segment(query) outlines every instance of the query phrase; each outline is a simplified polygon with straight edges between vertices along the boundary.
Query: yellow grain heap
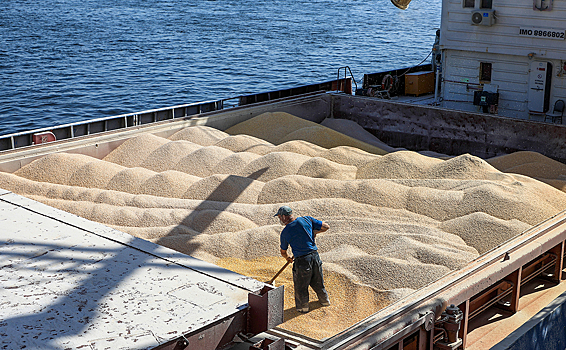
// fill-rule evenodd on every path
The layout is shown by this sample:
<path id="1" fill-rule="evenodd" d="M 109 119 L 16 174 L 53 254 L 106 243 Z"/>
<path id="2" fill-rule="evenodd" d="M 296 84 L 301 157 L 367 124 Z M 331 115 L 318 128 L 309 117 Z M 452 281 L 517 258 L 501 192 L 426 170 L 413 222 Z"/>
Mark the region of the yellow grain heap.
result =
<path id="1" fill-rule="evenodd" d="M 525 175 L 539 180 L 548 184 L 562 191 L 566 191 L 566 165 L 545 156 L 539 153 L 527 151 L 521 151 L 510 154 L 492 158 L 487 160 L 491 165 L 503 172 Z"/>
<path id="2" fill-rule="evenodd" d="M 269 113 L 233 126 L 227 133 L 204 126 L 184 128 L 168 139 L 146 134 L 126 141 L 101 160 L 86 156 L 61 153 L 47 156 L 24 166 L 13 174 L 0 173 L 0 187 L 64 210 L 264 281 L 269 280 L 285 262 L 279 255 L 279 234 L 282 228 L 273 215 L 281 204 L 289 204 L 297 215 L 310 215 L 330 223 L 331 229 L 317 238 L 332 305 L 323 309 L 314 298 L 308 315 L 298 315 L 294 309 L 290 268 L 275 282 L 286 285 L 285 323 L 280 327 L 320 339 L 331 336 L 413 291 L 434 281 L 450 271 L 461 268 L 482 253 L 566 208 L 566 194 L 533 178 L 548 179 L 550 173 L 557 181 L 564 173 L 554 162 L 550 168 L 539 165 L 543 158 L 531 153 L 506 156 L 485 161 L 467 154 L 445 160 L 429 157 L 410 151 L 387 153 L 380 149 L 284 113 Z M 537 164 L 527 172 L 527 164 Z"/>
<path id="3" fill-rule="evenodd" d="M 371 153 L 380 154 L 385 154 L 385 151 L 378 147 L 345 135 L 322 125 L 296 117 L 287 113 L 281 112 L 268 112 L 240 123 L 226 130 L 228 134 L 235 135 L 239 134 L 250 135 L 267 141 L 273 144 L 278 145 L 288 141 L 297 140 L 306 141 L 325 148 L 332 148 L 338 146 L 349 146 L 358 148 Z"/>

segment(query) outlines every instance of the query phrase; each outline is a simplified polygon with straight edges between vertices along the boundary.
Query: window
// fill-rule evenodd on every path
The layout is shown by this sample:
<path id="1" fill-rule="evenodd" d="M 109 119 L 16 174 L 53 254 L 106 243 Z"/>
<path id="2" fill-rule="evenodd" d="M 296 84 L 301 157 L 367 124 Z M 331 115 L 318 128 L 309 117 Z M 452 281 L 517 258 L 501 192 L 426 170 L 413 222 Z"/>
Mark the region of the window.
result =
<path id="1" fill-rule="evenodd" d="M 548 11 L 552 10 L 552 4 L 553 0 L 533 0 L 533 10 L 537 10 L 542 11 L 548 10 Z"/>
<path id="2" fill-rule="evenodd" d="M 492 0 L 481 0 L 480 7 L 482 9 L 492 9 Z"/>
<path id="3" fill-rule="evenodd" d="M 480 65 L 480 82 L 491 82 L 492 68 L 492 63 L 481 62 Z"/>
<path id="4" fill-rule="evenodd" d="M 475 0 L 464 0 L 463 3 L 463 7 L 466 8 L 474 8 L 475 6 Z"/>

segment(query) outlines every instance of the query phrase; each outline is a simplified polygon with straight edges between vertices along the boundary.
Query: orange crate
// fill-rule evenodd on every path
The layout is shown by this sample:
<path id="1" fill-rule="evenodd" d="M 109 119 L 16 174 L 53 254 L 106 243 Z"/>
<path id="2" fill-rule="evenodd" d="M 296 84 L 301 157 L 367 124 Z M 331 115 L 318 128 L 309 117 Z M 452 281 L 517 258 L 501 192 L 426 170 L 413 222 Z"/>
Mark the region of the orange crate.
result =
<path id="1" fill-rule="evenodd" d="M 420 71 L 422 72 L 409 73 L 405 75 L 405 95 L 414 95 L 418 96 L 422 94 L 430 93 L 434 92 L 434 72 L 430 71 Z"/>

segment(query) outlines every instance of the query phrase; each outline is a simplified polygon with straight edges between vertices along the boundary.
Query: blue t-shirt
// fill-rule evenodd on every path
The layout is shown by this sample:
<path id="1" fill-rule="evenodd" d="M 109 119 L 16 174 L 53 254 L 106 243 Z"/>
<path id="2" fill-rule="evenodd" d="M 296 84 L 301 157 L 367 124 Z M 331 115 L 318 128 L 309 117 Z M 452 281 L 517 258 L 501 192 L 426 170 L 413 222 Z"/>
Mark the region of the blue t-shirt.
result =
<path id="1" fill-rule="evenodd" d="M 313 218 L 309 216 L 297 217 L 294 221 L 293 221 L 285 226 L 280 235 L 281 249 L 286 250 L 291 246 L 294 256 L 297 257 L 307 254 L 318 249 L 315 243 L 313 232 L 321 229 L 322 225 L 322 221 Z"/>

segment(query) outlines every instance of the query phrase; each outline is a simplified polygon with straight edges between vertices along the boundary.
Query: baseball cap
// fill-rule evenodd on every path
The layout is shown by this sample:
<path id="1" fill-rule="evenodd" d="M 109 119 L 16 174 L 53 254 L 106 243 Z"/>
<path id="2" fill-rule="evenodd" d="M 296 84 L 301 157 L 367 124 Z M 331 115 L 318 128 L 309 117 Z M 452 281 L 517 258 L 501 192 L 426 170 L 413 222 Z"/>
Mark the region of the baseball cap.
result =
<path id="1" fill-rule="evenodd" d="M 288 206 L 283 206 L 279 208 L 277 212 L 274 216 L 285 215 L 291 215 L 292 211 L 292 209 Z"/>

